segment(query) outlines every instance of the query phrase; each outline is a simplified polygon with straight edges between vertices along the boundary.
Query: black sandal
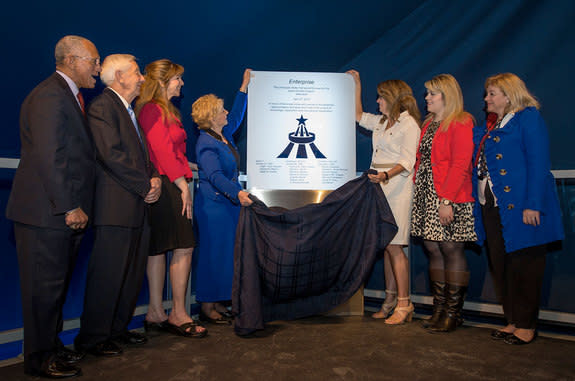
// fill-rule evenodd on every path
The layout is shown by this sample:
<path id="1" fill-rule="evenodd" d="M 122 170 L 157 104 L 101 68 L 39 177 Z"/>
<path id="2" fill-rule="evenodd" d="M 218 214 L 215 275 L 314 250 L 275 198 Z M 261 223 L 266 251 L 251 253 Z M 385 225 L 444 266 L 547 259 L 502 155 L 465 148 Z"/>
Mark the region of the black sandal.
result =
<path id="1" fill-rule="evenodd" d="M 168 320 L 166 319 L 165 321 L 159 322 L 149 322 L 145 320 L 144 319 L 143 326 L 144 324 L 144 329 L 146 333 L 151 332 L 165 332 L 167 329 Z"/>
<path id="2" fill-rule="evenodd" d="M 168 322 L 166 323 L 167 331 L 175 335 L 185 337 L 198 338 L 202 338 L 206 336 L 208 331 L 205 329 L 199 332 L 197 330 L 198 327 L 203 327 L 203 326 L 194 322 L 188 322 L 178 326 Z M 187 330 L 190 329 L 190 331 Z"/>

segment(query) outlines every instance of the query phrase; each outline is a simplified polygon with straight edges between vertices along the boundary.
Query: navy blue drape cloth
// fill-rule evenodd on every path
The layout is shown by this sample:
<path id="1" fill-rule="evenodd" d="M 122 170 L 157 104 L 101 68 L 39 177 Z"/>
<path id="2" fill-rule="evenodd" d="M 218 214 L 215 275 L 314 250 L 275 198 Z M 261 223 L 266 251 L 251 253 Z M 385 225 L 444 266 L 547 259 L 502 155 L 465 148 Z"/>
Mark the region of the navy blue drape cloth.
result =
<path id="1" fill-rule="evenodd" d="M 294 210 L 280 211 L 270 209 L 258 200 L 251 206 L 242 208 L 236 235 L 232 300 L 236 333 L 243 335 L 264 328 L 264 323 L 269 321 L 294 319 L 325 312 L 348 300 L 366 280 L 375 261 L 377 253 L 385 248 L 398 231 L 391 211 L 379 184 L 370 183 L 364 175 L 345 184 L 327 196 L 322 203 L 308 205 Z"/>

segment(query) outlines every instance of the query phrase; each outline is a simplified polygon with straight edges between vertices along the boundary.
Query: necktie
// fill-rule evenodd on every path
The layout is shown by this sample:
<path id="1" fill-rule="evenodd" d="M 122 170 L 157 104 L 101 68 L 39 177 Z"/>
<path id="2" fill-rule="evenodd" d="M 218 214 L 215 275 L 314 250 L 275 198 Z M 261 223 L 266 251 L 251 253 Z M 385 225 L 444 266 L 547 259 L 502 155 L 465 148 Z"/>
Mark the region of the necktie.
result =
<path id="1" fill-rule="evenodd" d="M 76 95 L 81 108 L 82 113 L 85 115 L 85 104 L 84 99 L 80 91 L 79 93 L 78 91 L 77 95 Z"/>
<path id="2" fill-rule="evenodd" d="M 135 129 L 141 142 L 142 142 L 142 138 L 138 128 L 138 125 L 136 117 L 134 112 L 131 106 L 128 106 L 128 111 L 132 121 Z"/>

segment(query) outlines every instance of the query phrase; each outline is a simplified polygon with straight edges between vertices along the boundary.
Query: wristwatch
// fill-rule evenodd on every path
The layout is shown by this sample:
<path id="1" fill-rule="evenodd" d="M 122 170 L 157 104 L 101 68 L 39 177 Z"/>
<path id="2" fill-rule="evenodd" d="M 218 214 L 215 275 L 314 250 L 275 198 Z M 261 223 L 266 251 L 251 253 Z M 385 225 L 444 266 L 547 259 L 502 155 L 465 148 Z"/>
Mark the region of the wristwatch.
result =
<path id="1" fill-rule="evenodd" d="M 441 204 L 446 206 L 450 206 L 454 203 L 453 202 L 449 200 L 444 198 L 444 199 L 441 200 Z"/>

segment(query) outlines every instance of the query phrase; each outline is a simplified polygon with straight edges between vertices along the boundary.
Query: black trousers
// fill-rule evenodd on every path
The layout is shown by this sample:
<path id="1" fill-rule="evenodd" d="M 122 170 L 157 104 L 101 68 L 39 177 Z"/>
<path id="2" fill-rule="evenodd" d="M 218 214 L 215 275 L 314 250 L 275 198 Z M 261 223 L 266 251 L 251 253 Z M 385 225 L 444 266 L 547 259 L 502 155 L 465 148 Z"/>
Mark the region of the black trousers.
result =
<path id="1" fill-rule="evenodd" d="M 508 324 L 515 324 L 516 328 L 535 329 L 539 310 L 541 291 L 545 269 L 547 245 L 542 245 L 530 247 L 507 253 L 504 244 L 499 208 L 491 205 L 482 206 L 483 223 L 485 228 L 488 253 L 489 265 L 498 298 L 503 307 L 504 315 Z"/>
<path id="2" fill-rule="evenodd" d="M 58 337 L 63 325 L 62 310 L 83 234 L 84 233 L 68 229 L 59 230 L 38 227 L 19 223 L 14 223 L 15 238 L 18 255 L 24 329 L 24 367 L 27 372 L 36 372 L 45 369 L 55 352 L 63 345 Z"/>
<path id="3" fill-rule="evenodd" d="M 143 227 L 133 228 L 114 226 L 95 226 L 94 231 L 94 245 L 92 254 L 89 262 L 83 313 L 81 319 L 81 329 L 75 340 L 75 344 L 78 349 L 85 349 L 110 339 L 125 332 L 134 312 L 145 273 L 150 247 L 150 229 L 146 219 Z"/>

